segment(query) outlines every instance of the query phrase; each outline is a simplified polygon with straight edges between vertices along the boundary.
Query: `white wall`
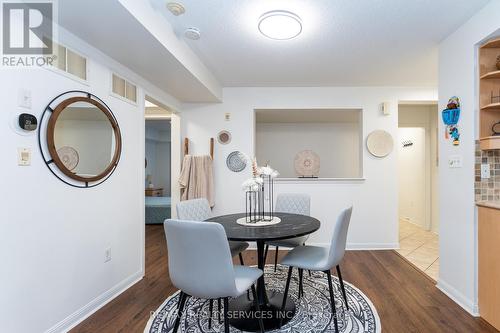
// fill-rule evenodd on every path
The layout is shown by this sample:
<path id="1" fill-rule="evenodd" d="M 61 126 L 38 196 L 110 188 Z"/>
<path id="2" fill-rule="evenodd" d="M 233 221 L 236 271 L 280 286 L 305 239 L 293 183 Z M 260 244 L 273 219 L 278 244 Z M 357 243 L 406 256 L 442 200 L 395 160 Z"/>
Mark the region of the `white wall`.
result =
<path id="1" fill-rule="evenodd" d="M 399 217 L 417 225 L 427 230 L 426 219 L 426 153 L 425 129 L 420 127 L 408 127 L 406 128 L 399 128 L 399 132 L 397 144 L 398 150 L 399 196 Z M 404 141 L 411 141 L 413 145 L 405 147 L 400 143 Z"/>
<path id="2" fill-rule="evenodd" d="M 166 104 L 173 99 L 125 68 L 61 29 L 60 42 L 93 59 L 88 59 L 89 73 L 88 85 L 47 69 L 2 69 L 0 76 L 0 107 L 0 150 L 3 154 L 1 167 L 2 179 L 0 189 L 0 255 L 2 266 L 0 289 L 0 332 L 55 332 L 64 331 L 94 311 L 144 275 L 144 121 L 143 104 L 133 105 L 110 95 L 110 72 L 107 67 L 143 86 L 158 99 Z M 77 189 L 64 184 L 49 172 L 39 152 L 36 133 L 21 136 L 11 129 L 15 114 L 28 111 L 39 117 L 49 101 L 58 94 L 71 89 L 88 90 L 104 100 L 115 114 L 122 133 L 123 149 L 120 162 L 114 174 L 102 185 L 89 189 Z M 32 110 L 27 110 L 16 106 L 19 88 L 31 90 L 32 96 Z M 17 147 L 26 147 L 32 150 L 31 166 L 17 167 Z M 104 250 L 112 247 L 112 260 L 104 264 Z M 144 100 L 143 88 L 139 88 L 138 100 Z M 28 321 L 25 312 L 30 311 Z M 96 57 L 104 62 L 95 62 Z"/>
<path id="3" fill-rule="evenodd" d="M 320 156 L 320 178 L 349 178 L 362 177 L 359 173 L 360 168 L 359 141 L 359 123 L 335 123 L 256 123 L 256 159 L 262 163 L 269 161 L 271 166 L 280 171 L 280 177 L 297 178 L 294 165 L 294 160 L 297 153 L 303 150 L 312 150 Z"/>
<path id="4" fill-rule="evenodd" d="M 160 186 L 164 188 L 164 196 L 170 196 L 171 192 L 171 146 L 170 142 L 159 142 L 156 147 L 157 151 L 156 152 L 157 158 L 158 156 L 157 163 L 157 181 Z"/>
<path id="5" fill-rule="evenodd" d="M 440 277 L 437 285 L 470 312 L 477 314 L 477 232 L 474 199 L 474 162 L 475 138 L 477 138 L 477 115 L 478 103 L 476 81 L 477 51 L 475 45 L 500 28 L 500 1 L 492 1 L 441 43 L 439 50 L 439 102 L 440 110 L 444 109 L 450 97 L 455 95 L 461 98 L 461 118 L 458 125 L 461 133 L 460 146 L 454 146 L 440 135 L 439 149 L 442 162 L 439 169 L 440 175 Z M 450 155 L 460 155 L 463 159 L 463 168 L 448 169 L 447 162 Z M 440 120 L 439 133 L 444 133 L 444 126 Z"/>
<path id="6" fill-rule="evenodd" d="M 230 151 L 239 150 L 251 156 L 254 154 L 254 109 L 363 108 L 363 139 L 373 130 L 382 128 L 388 131 L 396 138 L 398 133 L 397 106 L 399 100 L 432 100 L 437 98 L 437 91 L 432 88 L 393 88 L 389 87 L 373 88 L 323 88 L 224 88 L 224 102 L 220 104 L 188 104 L 183 106 L 182 123 L 182 134 L 191 140 L 191 151 L 195 154 L 207 154 L 210 137 L 215 137 L 220 130 L 226 129 L 232 133 L 232 142 L 228 145 L 215 145 L 214 169 L 216 192 L 216 202 L 213 214 L 223 214 L 244 211 L 244 194 L 241 189 L 241 183 L 251 175 L 249 167 L 240 173 L 232 173 L 225 165 L 225 160 Z M 393 153 L 384 159 L 373 158 L 366 150 L 363 143 L 364 181 L 298 181 L 281 182 L 276 184 L 276 192 L 300 192 L 309 193 L 312 198 L 312 215 L 322 220 L 322 230 L 311 237 L 311 243 L 325 244 L 329 242 L 333 223 L 340 210 L 354 203 L 354 214 L 348 238 L 350 248 L 398 248 L 398 215 L 397 154 Z M 391 106 L 391 116 L 383 116 L 379 108 L 381 102 L 389 102 Z M 225 121 L 223 115 L 227 112 L 231 113 L 231 121 Z"/>

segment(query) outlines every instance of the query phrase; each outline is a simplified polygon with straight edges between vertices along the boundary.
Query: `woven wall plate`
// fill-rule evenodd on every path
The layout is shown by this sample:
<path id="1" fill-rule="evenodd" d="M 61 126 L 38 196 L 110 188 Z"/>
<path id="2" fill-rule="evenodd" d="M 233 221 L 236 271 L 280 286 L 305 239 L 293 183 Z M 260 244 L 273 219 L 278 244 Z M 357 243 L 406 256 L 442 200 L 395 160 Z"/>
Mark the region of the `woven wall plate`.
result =
<path id="1" fill-rule="evenodd" d="M 394 144 L 391 134 L 383 130 L 375 130 L 369 134 L 367 138 L 366 145 L 368 150 L 373 156 L 382 158 L 388 156 L 392 152 Z"/>
<path id="2" fill-rule="evenodd" d="M 318 154 L 311 150 L 303 150 L 296 154 L 294 161 L 294 165 L 296 174 L 300 177 L 318 177 L 320 169 L 320 158 Z"/>
<path id="3" fill-rule="evenodd" d="M 65 167 L 70 171 L 74 170 L 77 166 L 79 162 L 79 155 L 77 151 L 72 147 L 68 146 L 64 146 L 57 150 L 57 153 Z"/>
<path id="4" fill-rule="evenodd" d="M 244 154 L 239 151 L 232 151 L 228 156 L 226 160 L 226 164 L 229 169 L 230 170 L 234 172 L 240 172 L 242 171 L 246 168 L 247 164 L 247 160 L 244 155 Z"/>
<path id="5" fill-rule="evenodd" d="M 217 136 L 217 139 L 220 144 L 226 145 L 230 143 L 231 141 L 231 134 L 229 131 L 223 130 L 224 131 L 220 131 Z"/>

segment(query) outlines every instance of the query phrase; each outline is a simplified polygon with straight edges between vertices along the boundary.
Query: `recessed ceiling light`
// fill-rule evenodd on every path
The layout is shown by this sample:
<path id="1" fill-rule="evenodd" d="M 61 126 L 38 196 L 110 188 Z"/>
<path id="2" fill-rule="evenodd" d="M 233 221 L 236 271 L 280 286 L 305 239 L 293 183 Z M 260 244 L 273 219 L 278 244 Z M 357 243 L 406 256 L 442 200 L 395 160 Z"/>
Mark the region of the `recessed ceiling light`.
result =
<path id="1" fill-rule="evenodd" d="M 302 29 L 302 25 L 300 17 L 293 13 L 287 11 L 278 10 L 274 11 L 271 11 L 264 14 L 260 17 L 258 27 L 260 32 L 265 36 L 272 39 L 279 40 L 286 40 L 291 39 L 297 37 L 301 33 Z"/>
<path id="2" fill-rule="evenodd" d="M 181 15 L 185 13 L 185 7 L 180 3 L 174 2 L 170 2 L 166 4 L 167 9 L 174 15 L 177 16 Z"/>
<path id="3" fill-rule="evenodd" d="M 200 30 L 196 28 L 193 27 L 186 29 L 184 33 L 185 37 L 192 40 L 196 40 L 200 39 L 201 35 Z"/>

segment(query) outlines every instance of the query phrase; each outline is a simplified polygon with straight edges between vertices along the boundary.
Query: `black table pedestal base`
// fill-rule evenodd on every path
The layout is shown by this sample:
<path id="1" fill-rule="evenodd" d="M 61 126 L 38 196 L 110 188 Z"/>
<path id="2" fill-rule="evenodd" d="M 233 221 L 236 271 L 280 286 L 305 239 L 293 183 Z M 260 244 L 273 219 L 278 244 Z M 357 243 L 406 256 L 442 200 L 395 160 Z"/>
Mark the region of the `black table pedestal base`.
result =
<path id="1" fill-rule="evenodd" d="M 240 330 L 250 332 L 259 332 L 260 330 L 258 320 L 259 316 L 262 317 L 265 329 L 267 331 L 273 330 L 279 328 L 281 317 L 283 326 L 294 317 L 296 308 L 293 300 L 288 296 L 285 308 L 283 312 L 280 312 L 284 294 L 270 290 L 267 294 L 268 296 L 268 303 L 260 305 L 260 313 L 257 313 L 253 300 L 249 300 L 246 294 L 230 301 L 229 306 L 229 317 L 230 325 Z"/>

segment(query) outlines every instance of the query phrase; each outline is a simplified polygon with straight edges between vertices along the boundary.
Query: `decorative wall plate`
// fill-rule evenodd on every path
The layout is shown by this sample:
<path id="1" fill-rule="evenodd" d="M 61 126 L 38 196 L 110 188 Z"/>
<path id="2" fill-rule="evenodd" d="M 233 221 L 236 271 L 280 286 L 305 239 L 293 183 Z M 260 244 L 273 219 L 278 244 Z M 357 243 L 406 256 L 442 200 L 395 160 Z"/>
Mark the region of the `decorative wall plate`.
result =
<path id="1" fill-rule="evenodd" d="M 65 167 L 70 171 L 74 170 L 77 166 L 79 162 L 79 156 L 77 151 L 73 148 L 69 146 L 64 146 L 57 150 L 57 153 Z"/>
<path id="2" fill-rule="evenodd" d="M 229 169 L 230 170 L 234 172 L 240 172 L 246 168 L 247 164 L 247 160 L 243 153 L 239 151 L 234 151 L 229 154 L 226 160 L 226 164 Z"/>
<path id="3" fill-rule="evenodd" d="M 224 131 L 220 131 L 217 136 L 217 139 L 219 143 L 225 145 L 230 143 L 231 141 L 231 134 L 229 131 L 223 130 Z"/>
<path id="4" fill-rule="evenodd" d="M 375 130 L 369 134 L 367 138 L 366 145 L 368 150 L 373 156 L 382 158 L 387 156 L 392 152 L 394 144 L 391 134 L 383 130 Z"/>
<path id="5" fill-rule="evenodd" d="M 294 161 L 294 165 L 296 174 L 300 177 L 318 177 L 320 169 L 320 158 L 318 154 L 311 150 L 303 150 L 296 154 Z"/>

